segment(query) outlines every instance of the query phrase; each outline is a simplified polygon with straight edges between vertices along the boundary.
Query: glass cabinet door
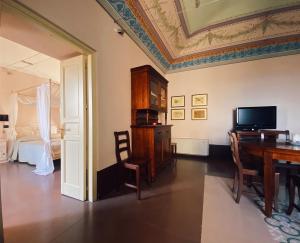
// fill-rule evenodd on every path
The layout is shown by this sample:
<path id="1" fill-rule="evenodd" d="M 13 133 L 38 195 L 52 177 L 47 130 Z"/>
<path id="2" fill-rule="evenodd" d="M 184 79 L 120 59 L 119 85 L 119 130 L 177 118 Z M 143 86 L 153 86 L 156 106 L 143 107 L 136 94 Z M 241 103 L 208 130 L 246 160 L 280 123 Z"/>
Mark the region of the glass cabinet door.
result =
<path id="1" fill-rule="evenodd" d="M 166 89 L 163 87 L 161 87 L 160 98 L 161 98 L 160 103 L 161 109 L 166 109 L 167 107 L 167 98 Z"/>
<path id="2" fill-rule="evenodd" d="M 158 86 L 158 84 L 156 82 L 152 81 L 150 83 L 150 106 L 157 108 L 159 104 Z"/>

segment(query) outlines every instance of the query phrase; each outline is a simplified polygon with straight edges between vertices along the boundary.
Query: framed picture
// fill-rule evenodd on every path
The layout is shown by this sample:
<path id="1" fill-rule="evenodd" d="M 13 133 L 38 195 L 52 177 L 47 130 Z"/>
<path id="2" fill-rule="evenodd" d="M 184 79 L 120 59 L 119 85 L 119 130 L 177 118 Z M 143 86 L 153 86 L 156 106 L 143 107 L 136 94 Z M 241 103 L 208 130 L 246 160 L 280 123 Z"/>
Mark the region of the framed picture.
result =
<path id="1" fill-rule="evenodd" d="M 185 109 L 172 109 L 171 112 L 171 120 L 185 120 Z"/>
<path id="2" fill-rule="evenodd" d="M 194 94 L 196 95 L 192 95 L 192 105 L 193 107 L 198 106 L 207 106 L 208 102 L 208 95 L 206 94 Z"/>
<path id="3" fill-rule="evenodd" d="M 171 99 L 171 105 L 172 109 L 174 107 L 184 107 L 185 105 L 185 96 L 183 95 L 181 96 L 172 96 Z"/>
<path id="4" fill-rule="evenodd" d="M 207 108 L 194 108 L 196 109 L 192 109 L 191 112 L 191 119 L 194 120 L 207 120 Z"/>

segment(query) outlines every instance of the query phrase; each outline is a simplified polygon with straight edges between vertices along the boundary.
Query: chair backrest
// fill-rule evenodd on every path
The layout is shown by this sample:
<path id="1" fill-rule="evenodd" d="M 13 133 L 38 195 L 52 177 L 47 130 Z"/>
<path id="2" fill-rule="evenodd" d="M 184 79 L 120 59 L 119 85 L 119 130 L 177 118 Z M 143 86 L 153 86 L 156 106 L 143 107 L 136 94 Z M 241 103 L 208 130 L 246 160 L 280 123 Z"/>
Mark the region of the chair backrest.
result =
<path id="1" fill-rule="evenodd" d="M 121 163 L 130 162 L 131 158 L 130 140 L 129 133 L 128 131 L 121 131 L 117 132 L 114 132 L 115 140 L 115 152 L 117 160 L 117 163 Z M 122 155 L 126 154 L 126 156 L 124 156 Z M 122 158 L 123 157 L 125 158 Z"/>
<path id="2" fill-rule="evenodd" d="M 239 147 L 237 137 L 235 133 L 233 132 L 228 132 L 228 133 L 230 140 L 230 144 L 231 148 L 232 156 L 234 162 L 238 168 L 238 169 L 242 169 L 242 166 L 239 153 Z"/>
<path id="3" fill-rule="evenodd" d="M 284 135 L 286 141 L 290 139 L 290 134 L 289 130 L 265 130 L 261 129 L 263 130 L 259 130 L 259 133 L 264 135 L 264 140 L 271 141 L 276 141 L 276 140 L 279 136 L 280 135 Z"/>

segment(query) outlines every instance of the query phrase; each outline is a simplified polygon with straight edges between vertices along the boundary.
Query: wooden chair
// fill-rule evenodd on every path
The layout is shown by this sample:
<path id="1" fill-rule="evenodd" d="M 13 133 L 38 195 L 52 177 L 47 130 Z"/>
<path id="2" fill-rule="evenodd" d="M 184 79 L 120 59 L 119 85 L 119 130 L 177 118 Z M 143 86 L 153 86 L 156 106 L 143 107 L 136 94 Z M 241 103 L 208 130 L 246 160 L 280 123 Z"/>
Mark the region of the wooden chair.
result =
<path id="1" fill-rule="evenodd" d="M 295 196 L 296 186 L 298 190 L 298 196 L 300 201 L 300 175 L 296 174 L 298 175 L 291 175 L 289 179 L 290 179 L 289 186 L 289 204 L 288 208 L 287 213 L 289 216 L 291 214 L 295 206 L 298 210 L 300 210 L 300 206 L 299 208 L 295 203 Z"/>
<path id="2" fill-rule="evenodd" d="M 114 132 L 115 140 L 115 152 L 117 160 L 117 163 L 120 165 L 119 170 L 120 171 L 119 175 L 119 179 L 123 184 L 123 181 L 125 181 L 124 185 L 128 187 L 136 189 L 138 201 L 139 200 L 141 199 L 141 184 L 140 180 L 141 176 L 141 171 L 144 171 L 147 176 L 147 179 L 150 184 L 151 179 L 150 176 L 150 170 L 148 160 L 144 159 L 138 160 L 140 159 L 133 159 L 130 147 L 130 141 L 129 132 L 127 131 L 120 131 L 118 132 Z M 125 168 L 125 172 L 129 170 L 130 171 L 134 171 L 135 173 L 135 184 L 129 183 L 124 176 L 124 170 Z M 122 155 L 125 154 L 125 156 Z M 121 158 L 124 157 L 123 159 Z"/>
<path id="3" fill-rule="evenodd" d="M 254 190 L 260 195 L 263 195 L 252 182 L 252 178 L 254 177 L 258 177 L 260 173 L 259 174 L 259 169 L 255 168 L 257 164 L 249 162 L 247 163 L 241 161 L 239 148 L 238 141 L 236 134 L 233 132 L 229 132 L 228 134 L 230 138 L 230 144 L 232 156 L 235 166 L 235 172 L 232 190 L 233 194 L 235 191 L 235 187 L 236 183 L 238 187 L 237 192 L 235 198 L 235 200 L 238 204 L 240 201 L 244 179 L 245 175 L 246 177 L 248 182 L 248 186 L 253 186 Z M 274 198 L 278 199 L 277 198 L 278 196 L 279 180 L 279 173 L 275 173 L 275 189 Z M 275 209 L 277 209 L 277 202 L 275 199 L 274 202 Z"/>
<path id="4" fill-rule="evenodd" d="M 259 173 L 258 170 L 254 169 L 255 165 L 253 164 L 249 164 L 247 165 L 242 163 L 240 159 L 238 142 L 236 134 L 233 132 L 229 132 L 230 141 L 232 156 L 235 166 L 235 172 L 233 185 L 232 190 L 234 194 L 235 192 L 235 188 L 237 183 L 237 192 L 234 196 L 236 203 L 239 203 L 242 191 L 243 182 L 245 177 L 251 178 L 249 181 L 251 181 L 252 177 L 257 177 Z M 257 191 L 257 187 L 254 187 L 256 191 Z M 251 186 L 253 185 L 252 183 Z"/>

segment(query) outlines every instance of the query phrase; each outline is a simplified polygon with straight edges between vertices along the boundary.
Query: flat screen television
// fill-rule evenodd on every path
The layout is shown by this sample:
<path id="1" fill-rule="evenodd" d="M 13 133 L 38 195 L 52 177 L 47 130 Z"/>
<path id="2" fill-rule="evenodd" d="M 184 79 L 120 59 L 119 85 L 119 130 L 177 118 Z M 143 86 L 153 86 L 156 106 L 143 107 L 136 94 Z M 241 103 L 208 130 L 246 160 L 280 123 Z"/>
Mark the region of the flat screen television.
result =
<path id="1" fill-rule="evenodd" d="M 275 106 L 262 106 L 260 107 L 238 107 L 236 111 L 236 130 L 245 130 L 247 131 L 263 129 L 276 129 L 277 123 L 277 107 Z"/>

